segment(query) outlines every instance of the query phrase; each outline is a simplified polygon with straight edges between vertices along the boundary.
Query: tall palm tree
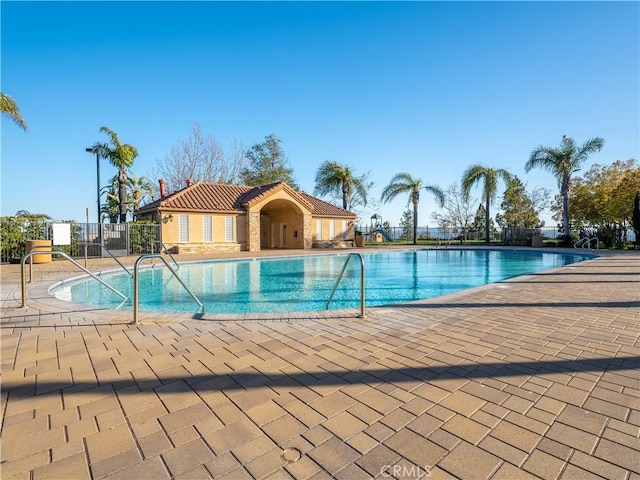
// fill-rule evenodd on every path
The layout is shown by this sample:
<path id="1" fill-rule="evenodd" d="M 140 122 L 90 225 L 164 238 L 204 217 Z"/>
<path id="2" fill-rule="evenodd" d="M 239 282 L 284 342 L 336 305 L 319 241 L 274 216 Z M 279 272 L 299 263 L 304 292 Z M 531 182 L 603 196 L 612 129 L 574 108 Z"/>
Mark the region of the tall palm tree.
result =
<path id="1" fill-rule="evenodd" d="M 126 223 L 127 205 L 127 187 L 128 181 L 127 168 L 131 167 L 138 154 L 137 150 L 134 146 L 127 144 L 121 144 L 116 133 L 107 127 L 103 126 L 99 131 L 107 134 L 110 138 L 110 143 L 98 143 L 93 147 L 102 158 L 108 159 L 111 164 L 118 168 L 118 183 L 119 187 L 118 191 L 119 205 L 119 223 Z"/>
<path id="2" fill-rule="evenodd" d="M 512 179 L 512 175 L 507 171 L 503 169 L 495 169 L 479 164 L 473 164 L 463 174 L 461 185 L 462 192 L 465 197 L 469 196 L 471 188 L 477 183 L 483 182 L 483 191 L 482 198 L 485 203 L 485 242 L 490 244 L 490 205 L 495 199 L 497 195 L 498 182 L 500 178 L 508 185 Z"/>
<path id="3" fill-rule="evenodd" d="M 318 195 L 323 196 L 331 193 L 340 191 L 342 195 L 343 208 L 348 209 L 349 205 L 349 201 L 354 193 L 359 196 L 362 201 L 363 205 L 367 205 L 367 189 L 361 177 L 356 177 L 350 166 L 340 164 L 334 161 L 325 160 L 316 171 L 314 195 Z"/>
<path id="4" fill-rule="evenodd" d="M 582 146 L 578 147 L 572 138 L 563 135 L 561 146 L 557 148 L 540 145 L 533 150 L 525 166 L 525 171 L 529 172 L 532 168 L 541 168 L 550 171 L 557 179 L 563 204 L 562 214 L 563 218 L 564 235 L 566 240 L 570 239 L 569 207 L 569 193 L 572 174 L 579 170 L 591 154 L 600 151 L 604 145 L 604 139 L 600 137 L 595 137 L 586 141 Z"/>
<path id="5" fill-rule="evenodd" d="M 29 130 L 28 129 L 27 124 L 22 116 L 16 103 L 10 96 L 0 92 L 0 112 L 5 115 L 25 131 Z"/>
<path id="6" fill-rule="evenodd" d="M 420 196 L 420 190 L 425 190 L 433 194 L 436 198 L 440 207 L 443 207 L 445 198 L 443 192 L 439 187 L 432 185 L 423 185 L 422 180 L 414 177 L 408 173 L 403 172 L 395 175 L 384 189 L 381 195 L 381 202 L 386 203 L 391 201 L 399 195 L 405 194 L 409 194 L 409 202 L 413 204 L 413 244 L 417 245 L 418 207 Z"/>

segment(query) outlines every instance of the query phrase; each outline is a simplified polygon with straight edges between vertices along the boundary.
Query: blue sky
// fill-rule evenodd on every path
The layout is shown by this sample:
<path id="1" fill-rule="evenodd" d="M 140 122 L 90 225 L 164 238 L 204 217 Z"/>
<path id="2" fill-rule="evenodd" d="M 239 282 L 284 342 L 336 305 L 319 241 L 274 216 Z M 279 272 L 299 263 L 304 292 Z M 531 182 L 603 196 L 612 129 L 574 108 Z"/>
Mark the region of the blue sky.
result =
<path id="1" fill-rule="evenodd" d="M 531 187 L 546 187 L 557 193 L 556 181 L 547 171 L 523 172 L 530 151 L 538 145 L 558 146 L 564 133 L 580 142 L 599 135 L 605 139 L 605 148 L 586 165 L 640 157 L 640 2 L 23 2 L 1 2 L 1 90 L 16 100 L 30 128 L 27 134 L 6 119 L 2 118 L 1 215 L 11 215 L 22 209 L 64 220 L 84 221 L 87 206 L 90 221 L 96 221 L 96 161 L 84 148 L 108 139 L 98 131 L 104 125 L 117 132 L 122 142 L 137 146 L 139 153 L 132 170 L 153 180 L 155 166 L 179 140 L 188 137 L 195 122 L 227 149 L 235 139 L 248 148 L 273 132 L 281 139 L 300 188 L 313 194 L 315 170 L 326 159 L 349 165 L 358 173 L 370 172 L 376 186 L 370 193 L 375 200 L 394 174 L 403 171 L 444 188 L 458 181 L 469 164 L 481 163 L 516 174 Z M 390 204 L 363 211 L 365 219 L 375 212 L 396 225 L 408 202 L 401 197 Z M 426 193 L 420 203 L 420 225 L 433 224 L 434 199 Z M 116 172 L 105 160 L 101 165 L 102 185 Z"/>

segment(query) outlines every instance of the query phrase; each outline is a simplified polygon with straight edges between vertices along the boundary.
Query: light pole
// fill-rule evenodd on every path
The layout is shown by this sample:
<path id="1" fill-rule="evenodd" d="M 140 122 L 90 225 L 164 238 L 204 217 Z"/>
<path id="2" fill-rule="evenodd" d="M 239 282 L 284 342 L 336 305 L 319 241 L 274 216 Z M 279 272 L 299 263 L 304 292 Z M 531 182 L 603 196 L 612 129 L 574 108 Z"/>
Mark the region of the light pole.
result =
<path id="1" fill-rule="evenodd" d="M 102 223 L 101 222 L 101 217 L 100 208 L 101 210 L 100 201 L 100 179 L 99 156 L 99 150 L 95 147 L 89 147 L 84 150 L 90 153 L 95 153 L 96 157 L 96 161 L 97 183 L 97 208 L 98 224 Z"/>

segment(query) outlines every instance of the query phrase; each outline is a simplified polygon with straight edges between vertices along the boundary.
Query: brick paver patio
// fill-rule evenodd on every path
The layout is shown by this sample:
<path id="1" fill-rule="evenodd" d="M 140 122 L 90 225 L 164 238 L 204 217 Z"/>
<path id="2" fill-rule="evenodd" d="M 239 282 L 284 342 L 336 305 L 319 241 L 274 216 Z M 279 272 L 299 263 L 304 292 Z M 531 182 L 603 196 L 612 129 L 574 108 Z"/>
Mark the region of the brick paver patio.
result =
<path id="1" fill-rule="evenodd" d="M 65 260 L 34 266 L 34 283 L 29 284 L 29 308 L 20 308 L 19 265 L 2 265 L 2 439 L 1 479 L 199 479 L 203 478 L 310 479 L 420 478 L 503 479 L 530 478 L 559 479 L 640 479 L 640 253 L 603 253 L 599 258 L 434 299 L 390 307 L 369 308 L 367 318 L 359 319 L 354 311 L 251 317 L 142 314 L 139 325 L 130 325 L 131 313 L 67 304 L 49 296 L 46 288 L 57 280 L 79 274 Z M 91 260 L 91 271 L 114 267 L 108 260 Z"/>

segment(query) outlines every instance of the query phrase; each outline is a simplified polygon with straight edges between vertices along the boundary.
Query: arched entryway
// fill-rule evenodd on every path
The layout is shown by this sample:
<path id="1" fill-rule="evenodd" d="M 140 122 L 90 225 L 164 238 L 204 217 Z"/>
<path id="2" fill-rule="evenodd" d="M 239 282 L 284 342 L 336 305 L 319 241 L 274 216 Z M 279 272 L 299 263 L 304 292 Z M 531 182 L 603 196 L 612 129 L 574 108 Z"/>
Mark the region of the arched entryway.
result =
<path id="1" fill-rule="evenodd" d="M 298 205 L 293 202 L 288 200 L 279 199 L 267 203 L 260 209 L 260 249 L 299 249 L 304 248 L 303 236 L 301 232 L 303 224 L 303 212 Z"/>
<path id="2" fill-rule="evenodd" d="M 247 212 L 247 251 L 258 251 L 264 249 L 306 249 L 311 248 L 311 213 L 313 209 L 313 205 L 301 195 L 283 182 L 261 192 L 243 205 Z"/>

